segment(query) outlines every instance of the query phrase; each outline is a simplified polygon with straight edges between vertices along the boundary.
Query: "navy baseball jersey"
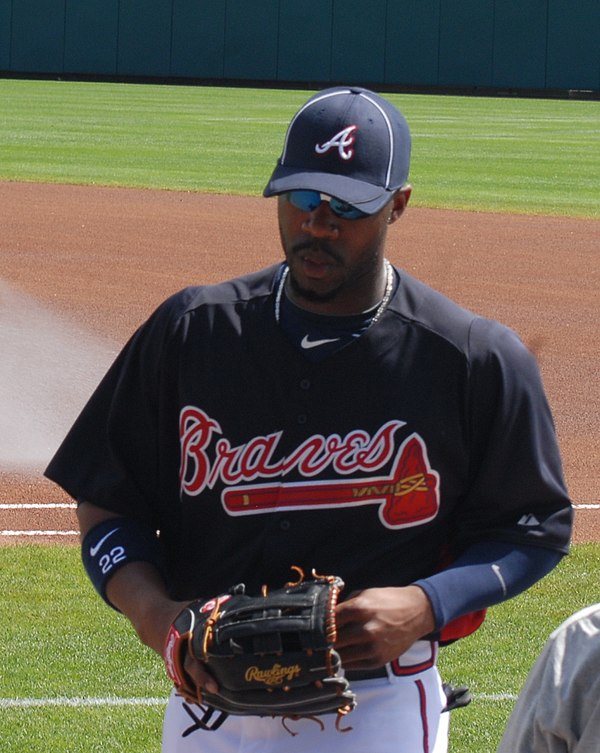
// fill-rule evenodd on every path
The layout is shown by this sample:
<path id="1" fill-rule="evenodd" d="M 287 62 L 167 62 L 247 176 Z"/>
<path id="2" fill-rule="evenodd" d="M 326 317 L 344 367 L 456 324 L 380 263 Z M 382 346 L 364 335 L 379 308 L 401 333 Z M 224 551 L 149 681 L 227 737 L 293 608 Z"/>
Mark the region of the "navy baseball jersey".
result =
<path id="1" fill-rule="evenodd" d="M 76 498 L 147 523 L 160 533 L 170 593 L 177 600 L 213 595 L 244 581 L 250 591 L 289 580 L 292 565 L 342 576 L 348 592 L 365 587 L 401 585 L 429 576 L 473 542 L 494 540 L 567 551 L 573 513 L 563 479 L 553 423 L 534 358 L 510 329 L 467 311 L 398 269 L 395 290 L 379 321 L 345 347 L 316 363 L 291 343 L 274 317 L 282 264 L 215 286 L 189 287 L 167 300 L 131 338 L 95 392 L 45 472 Z"/>

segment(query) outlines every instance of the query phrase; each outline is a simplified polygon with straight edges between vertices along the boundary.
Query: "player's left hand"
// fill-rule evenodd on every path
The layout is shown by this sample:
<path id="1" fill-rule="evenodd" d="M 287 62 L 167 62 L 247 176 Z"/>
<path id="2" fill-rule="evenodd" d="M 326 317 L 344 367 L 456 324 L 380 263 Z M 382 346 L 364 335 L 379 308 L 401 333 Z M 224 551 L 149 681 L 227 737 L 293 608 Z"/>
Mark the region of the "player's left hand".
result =
<path id="1" fill-rule="evenodd" d="M 429 601 L 423 590 L 416 586 L 372 588 L 353 594 L 345 601 L 338 604 L 336 610 L 338 635 L 335 647 L 342 659 L 345 669 L 373 669 L 393 660 L 410 648 L 415 641 L 432 632 L 435 626 L 433 612 Z"/>

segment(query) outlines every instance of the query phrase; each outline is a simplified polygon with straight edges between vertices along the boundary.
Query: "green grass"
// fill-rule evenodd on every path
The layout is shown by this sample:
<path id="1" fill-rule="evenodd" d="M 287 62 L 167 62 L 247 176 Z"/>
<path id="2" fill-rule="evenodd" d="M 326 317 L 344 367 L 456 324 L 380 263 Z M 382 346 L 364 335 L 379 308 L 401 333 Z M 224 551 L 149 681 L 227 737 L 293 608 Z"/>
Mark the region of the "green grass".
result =
<path id="1" fill-rule="evenodd" d="M 167 698 L 170 687 L 159 658 L 139 643 L 125 619 L 105 606 L 95 594 L 81 566 L 78 549 L 74 547 L 19 546 L 0 548 L 0 581 L 4 606 L 0 613 L 3 656 L 0 677 L 0 737 L 3 753 L 96 753 L 159 753 L 163 707 L 159 705 L 143 706 L 67 706 L 60 699 L 90 699 L 123 698 L 146 699 Z M 23 699 L 53 699 L 56 705 L 7 706 L 6 699 L 23 703 Z"/>
<path id="2" fill-rule="evenodd" d="M 166 698 L 170 688 L 159 658 L 140 644 L 123 617 L 105 606 L 96 596 L 82 569 L 77 548 L 26 545 L 0 548 L 0 581 L 4 607 L 0 612 L 3 655 L 0 677 L 0 736 L 3 753 L 93 753 L 159 753 L 163 705 L 157 699 Z M 442 650 L 439 664 L 446 680 L 469 685 L 475 698 L 470 706 L 452 713 L 451 753 L 494 753 L 514 701 L 493 698 L 504 693 L 516 695 L 549 633 L 572 612 L 599 599 L 597 574 L 600 567 L 600 545 L 578 545 L 551 575 L 517 598 L 492 609 L 483 627 L 474 635 Z M 151 705 L 106 706 L 68 705 L 66 700 L 112 699 L 149 699 Z M 55 705 L 22 707 L 25 699 L 53 699 Z"/>
<path id="3" fill-rule="evenodd" d="M 100 753 L 161 753 L 162 709 L 130 707 L 122 708 L 90 708 L 68 709 L 58 706 L 49 708 L 33 708 L 4 710 L 0 711 L 0 730 L 3 742 L 2 753 Z"/>
<path id="4" fill-rule="evenodd" d="M 0 179 L 105 185 L 115 185 L 259 195 L 280 152 L 287 122 L 311 91 L 47 81 L 0 80 Z M 463 97 L 387 94 L 405 114 L 413 132 L 412 176 L 414 205 L 508 212 L 526 212 L 600 218 L 600 102 L 590 101 Z"/>
<path id="5" fill-rule="evenodd" d="M 280 150 L 287 121 L 309 92 L 293 91 L 0 80 L 0 179 L 146 187 L 259 195 Z M 159 658 L 139 644 L 124 618 L 103 605 L 86 579 L 75 547 L 18 546 L 0 548 L 0 633 L 3 647 L 0 669 L 0 737 L 3 753 L 159 753 L 163 705 L 152 700 L 165 698 L 170 689 Z M 388 94 L 404 112 L 414 133 L 412 175 L 414 205 L 556 214 L 600 218 L 600 102 L 470 98 Z M 445 679 L 470 685 L 475 697 L 470 707 L 452 713 L 451 753 L 494 753 L 514 701 L 494 699 L 500 693 L 516 694 L 550 631 L 577 608 L 598 601 L 599 545 L 580 545 L 550 576 L 518 598 L 492 609 L 483 627 L 475 635 L 444 649 L 439 662 Z M 88 705 L 94 699 L 151 699 L 151 706 Z M 46 705 L 23 706 L 27 699 L 47 699 Z"/>

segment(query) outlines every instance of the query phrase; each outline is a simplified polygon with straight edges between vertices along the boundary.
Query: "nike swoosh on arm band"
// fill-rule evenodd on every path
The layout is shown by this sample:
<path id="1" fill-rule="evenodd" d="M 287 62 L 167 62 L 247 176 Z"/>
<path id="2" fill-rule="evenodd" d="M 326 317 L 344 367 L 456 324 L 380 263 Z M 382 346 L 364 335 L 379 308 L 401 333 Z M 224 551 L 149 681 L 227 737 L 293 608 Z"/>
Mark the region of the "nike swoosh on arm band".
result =
<path id="1" fill-rule="evenodd" d="M 106 593 L 107 585 L 114 574 L 124 566 L 135 561 L 142 561 L 152 563 L 162 575 L 164 571 L 161 548 L 156 534 L 146 526 L 132 519 L 116 517 L 108 519 L 91 528 L 83 539 L 81 554 L 84 567 L 95 589 L 107 604 L 117 611 L 119 611 L 109 600 Z"/>

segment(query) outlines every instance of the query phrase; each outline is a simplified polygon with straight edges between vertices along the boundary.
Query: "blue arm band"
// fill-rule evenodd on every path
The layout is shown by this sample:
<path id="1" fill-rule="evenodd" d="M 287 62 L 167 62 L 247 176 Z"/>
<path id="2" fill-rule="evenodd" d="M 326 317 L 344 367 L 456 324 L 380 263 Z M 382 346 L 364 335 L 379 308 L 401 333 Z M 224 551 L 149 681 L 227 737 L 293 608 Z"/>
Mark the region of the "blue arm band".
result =
<path id="1" fill-rule="evenodd" d="M 432 605 L 437 631 L 457 617 L 500 603 L 521 593 L 550 572 L 562 558 L 562 553 L 541 547 L 523 546 L 500 542 L 481 542 L 470 547 L 445 570 L 413 583 L 425 591 Z"/>
<path id="2" fill-rule="evenodd" d="M 150 562 L 163 574 L 161 549 L 156 535 L 148 528 L 134 520 L 127 518 L 111 518 L 100 523 L 89 530 L 82 543 L 82 558 L 84 567 L 95 589 L 108 605 L 119 611 L 110 601 L 106 594 L 107 584 L 114 574 L 124 565 L 137 561 Z"/>

